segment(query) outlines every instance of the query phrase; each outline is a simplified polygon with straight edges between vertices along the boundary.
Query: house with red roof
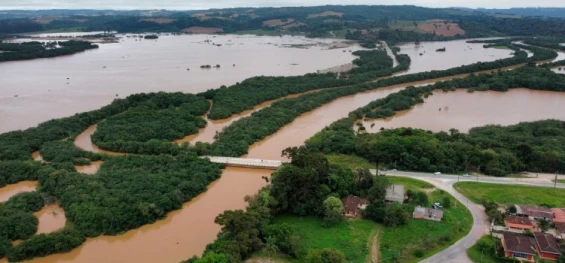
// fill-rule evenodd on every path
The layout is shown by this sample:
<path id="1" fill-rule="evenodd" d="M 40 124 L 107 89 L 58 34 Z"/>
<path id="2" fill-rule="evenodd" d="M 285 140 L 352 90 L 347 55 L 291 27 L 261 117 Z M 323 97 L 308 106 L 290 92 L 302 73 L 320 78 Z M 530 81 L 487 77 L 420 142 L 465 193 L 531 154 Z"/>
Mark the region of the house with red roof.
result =
<path id="1" fill-rule="evenodd" d="M 551 212 L 552 211 L 554 215 L 553 222 L 558 223 L 565 223 L 565 208 L 551 208 Z"/>
<path id="2" fill-rule="evenodd" d="M 523 261 L 534 262 L 536 253 L 535 248 L 535 243 L 534 239 L 524 235 L 513 233 L 508 232 L 504 232 L 502 239 L 502 245 L 505 253 L 505 257 L 510 258 L 514 258 Z"/>
<path id="3" fill-rule="evenodd" d="M 554 236 L 546 233 L 537 232 L 534 233 L 535 243 L 535 247 L 540 257 L 540 258 L 548 260 L 557 260 L 561 254 L 561 252 Z"/>
<path id="4" fill-rule="evenodd" d="M 506 216 L 504 220 L 505 226 L 509 228 L 516 229 L 524 231 L 524 230 L 537 231 L 537 224 L 528 217 L 513 216 L 509 215 L 507 216 Z"/>
<path id="5" fill-rule="evenodd" d="M 342 202 L 344 206 L 344 216 L 347 217 L 356 217 L 360 216 L 360 211 L 365 209 L 370 202 L 367 199 L 351 195 L 348 196 L 342 199 Z"/>

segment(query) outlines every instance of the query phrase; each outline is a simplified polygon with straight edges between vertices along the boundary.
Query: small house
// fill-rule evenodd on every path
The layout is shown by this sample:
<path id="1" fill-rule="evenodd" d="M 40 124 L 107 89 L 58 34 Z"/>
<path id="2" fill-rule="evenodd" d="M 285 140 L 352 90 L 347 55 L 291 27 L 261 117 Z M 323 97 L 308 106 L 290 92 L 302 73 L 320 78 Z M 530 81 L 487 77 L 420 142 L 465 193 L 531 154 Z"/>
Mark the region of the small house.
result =
<path id="1" fill-rule="evenodd" d="M 529 206 L 519 205 L 515 205 L 516 209 L 516 213 L 517 215 L 526 216 L 538 220 L 553 220 L 554 216 L 553 212 L 549 208 L 539 207 Z"/>
<path id="2" fill-rule="evenodd" d="M 428 208 L 423 207 L 419 206 L 416 206 L 413 213 L 413 218 L 416 219 L 422 219 L 434 221 L 441 221 L 443 217 L 443 211 L 438 209 Z"/>
<path id="3" fill-rule="evenodd" d="M 386 191 L 385 201 L 390 203 L 397 202 L 402 204 L 403 203 L 405 198 L 403 197 L 405 196 L 404 185 L 398 184 L 393 184 L 388 187 Z"/>
<path id="4" fill-rule="evenodd" d="M 361 210 L 365 210 L 367 206 L 370 202 L 367 199 L 351 195 L 348 196 L 342 199 L 343 207 L 344 205 L 344 216 L 347 217 L 356 217 L 360 216 L 360 212 Z"/>
<path id="5" fill-rule="evenodd" d="M 546 233 L 537 232 L 534 233 L 535 243 L 535 247 L 540 257 L 540 258 L 550 260 L 557 260 L 561 254 L 559 247 L 554 236 Z"/>
<path id="6" fill-rule="evenodd" d="M 524 231 L 524 230 L 528 230 L 533 231 L 531 232 L 537 231 L 537 224 L 527 217 L 513 216 L 509 215 L 505 217 L 504 222 L 506 227 L 514 229 L 518 229 Z"/>
<path id="7" fill-rule="evenodd" d="M 535 241 L 531 238 L 527 236 L 508 232 L 504 232 L 502 239 L 502 244 L 506 258 L 514 258 L 523 261 L 534 262 L 536 253 L 534 249 Z"/>

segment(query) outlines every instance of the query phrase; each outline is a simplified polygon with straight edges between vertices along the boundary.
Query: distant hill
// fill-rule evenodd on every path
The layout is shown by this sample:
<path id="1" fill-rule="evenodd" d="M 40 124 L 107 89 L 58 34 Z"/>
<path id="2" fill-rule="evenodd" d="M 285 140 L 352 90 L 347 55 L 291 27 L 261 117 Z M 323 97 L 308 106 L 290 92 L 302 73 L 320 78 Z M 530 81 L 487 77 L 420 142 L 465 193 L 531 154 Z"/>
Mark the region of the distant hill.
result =
<path id="1" fill-rule="evenodd" d="M 548 36 L 565 36 L 565 18 L 540 18 L 531 15 L 553 16 L 557 15 L 565 16 L 565 8 L 499 9 L 501 10 L 449 8 L 428 8 L 409 5 L 328 5 L 308 7 L 255 8 L 239 8 L 184 11 L 162 10 L 132 10 L 128 11 L 110 10 L 28 10 L 0 11 L 0 33 L 9 34 L 44 31 L 58 32 L 67 31 L 166 32 L 180 33 L 185 32 L 199 33 L 212 32 L 235 33 L 257 33 L 270 35 L 299 34 L 309 37 L 338 37 L 359 40 L 370 46 L 373 41 L 382 40 L 393 42 L 446 40 L 464 38 L 520 35 L 525 36 L 543 35 Z M 529 13 L 519 14 L 520 10 L 527 10 Z"/>
<path id="2" fill-rule="evenodd" d="M 515 15 L 523 16 L 540 17 L 548 17 L 565 18 L 565 8 L 543 8 L 521 8 L 499 9 L 483 9 L 485 8 L 473 9 L 461 8 L 461 10 L 470 11 L 477 11 L 492 14 Z"/>

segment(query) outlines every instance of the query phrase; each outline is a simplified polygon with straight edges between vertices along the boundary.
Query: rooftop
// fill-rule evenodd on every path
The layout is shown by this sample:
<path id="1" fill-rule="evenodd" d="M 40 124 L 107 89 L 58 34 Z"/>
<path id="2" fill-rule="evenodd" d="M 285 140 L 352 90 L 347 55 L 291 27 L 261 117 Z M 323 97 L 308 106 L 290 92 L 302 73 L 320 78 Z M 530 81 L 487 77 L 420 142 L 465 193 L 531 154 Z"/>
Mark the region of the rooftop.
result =
<path id="1" fill-rule="evenodd" d="M 359 197 L 351 195 L 348 196 L 342 199 L 342 202 L 344 206 L 344 212 L 347 214 L 354 214 L 356 215 L 359 211 L 359 206 L 365 205 L 369 205 L 369 200 Z"/>
<path id="2" fill-rule="evenodd" d="M 420 217 L 437 219 L 441 220 L 443 218 L 443 214 L 444 214 L 442 210 L 430 208 L 420 207 L 422 206 L 416 206 L 414 210 L 413 216 L 416 217 Z"/>
<path id="3" fill-rule="evenodd" d="M 561 253 L 558 245 L 554 236 L 550 234 L 538 232 L 535 232 L 534 235 L 536 241 L 541 252 L 552 254 L 560 255 Z"/>
<path id="4" fill-rule="evenodd" d="M 565 209 L 563 208 L 552 208 L 551 210 L 554 214 L 555 217 L 554 217 L 553 221 L 556 222 L 565 223 Z"/>
<path id="5" fill-rule="evenodd" d="M 506 224 L 518 224 L 522 225 L 533 226 L 533 225 L 532 221 L 529 218 L 525 217 L 513 216 L 507 215 L 504 220 Z"/>
<path id="6" fill-rule="evenodd" d="M 540 207 L 528 206 L 520 205 L 516 205 L 517 213 L 517 214 L 521 214 L 538 218 L 548 218 L 553 219 L 554 214 L 553 213 L 549 208 Z"/>
<path id="7" fill-rule="evenodd" d="M 533 239 L 527 236 L 508 232 L 503 232 L 503 239 L 505 250 L 513 252 L 523 253 L 526 254 L 535 255 L 535 252 L 533 248 L 534 244 Z"/>
<path id="8" fill-rule="evenodd" d="M 388 201 L 393 201 L 399 202 L 403 204 L 405 191 L 404 190 L 404 185 L 398 184 L 393 184 L 388 187 L 386 193 L 385 200 Z"/>

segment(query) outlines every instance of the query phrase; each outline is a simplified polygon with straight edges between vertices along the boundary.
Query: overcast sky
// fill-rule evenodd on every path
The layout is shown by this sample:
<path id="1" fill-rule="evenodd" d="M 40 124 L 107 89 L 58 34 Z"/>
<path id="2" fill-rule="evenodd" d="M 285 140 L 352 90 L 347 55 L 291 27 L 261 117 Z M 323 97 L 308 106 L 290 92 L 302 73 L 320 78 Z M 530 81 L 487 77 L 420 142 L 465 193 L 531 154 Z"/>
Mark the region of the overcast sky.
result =
<path id="1" fill-rule="evenodd" d="M 497 8 L 524 7 L 565 7 L 565 0 L 559 0 L 467 0 L 463 1 L 459 0 L 383 0 L 379 1 L 373 0 L 350 0 L 346 1 L 340 0 L 0 0 L 0 9 L 176 9 L 181 10 L 238 7 L 268 7 L 317 5 L 336 4 L 347 4 L 394 5 L 405 4 L 432 7 L 475 7 Z"/>

